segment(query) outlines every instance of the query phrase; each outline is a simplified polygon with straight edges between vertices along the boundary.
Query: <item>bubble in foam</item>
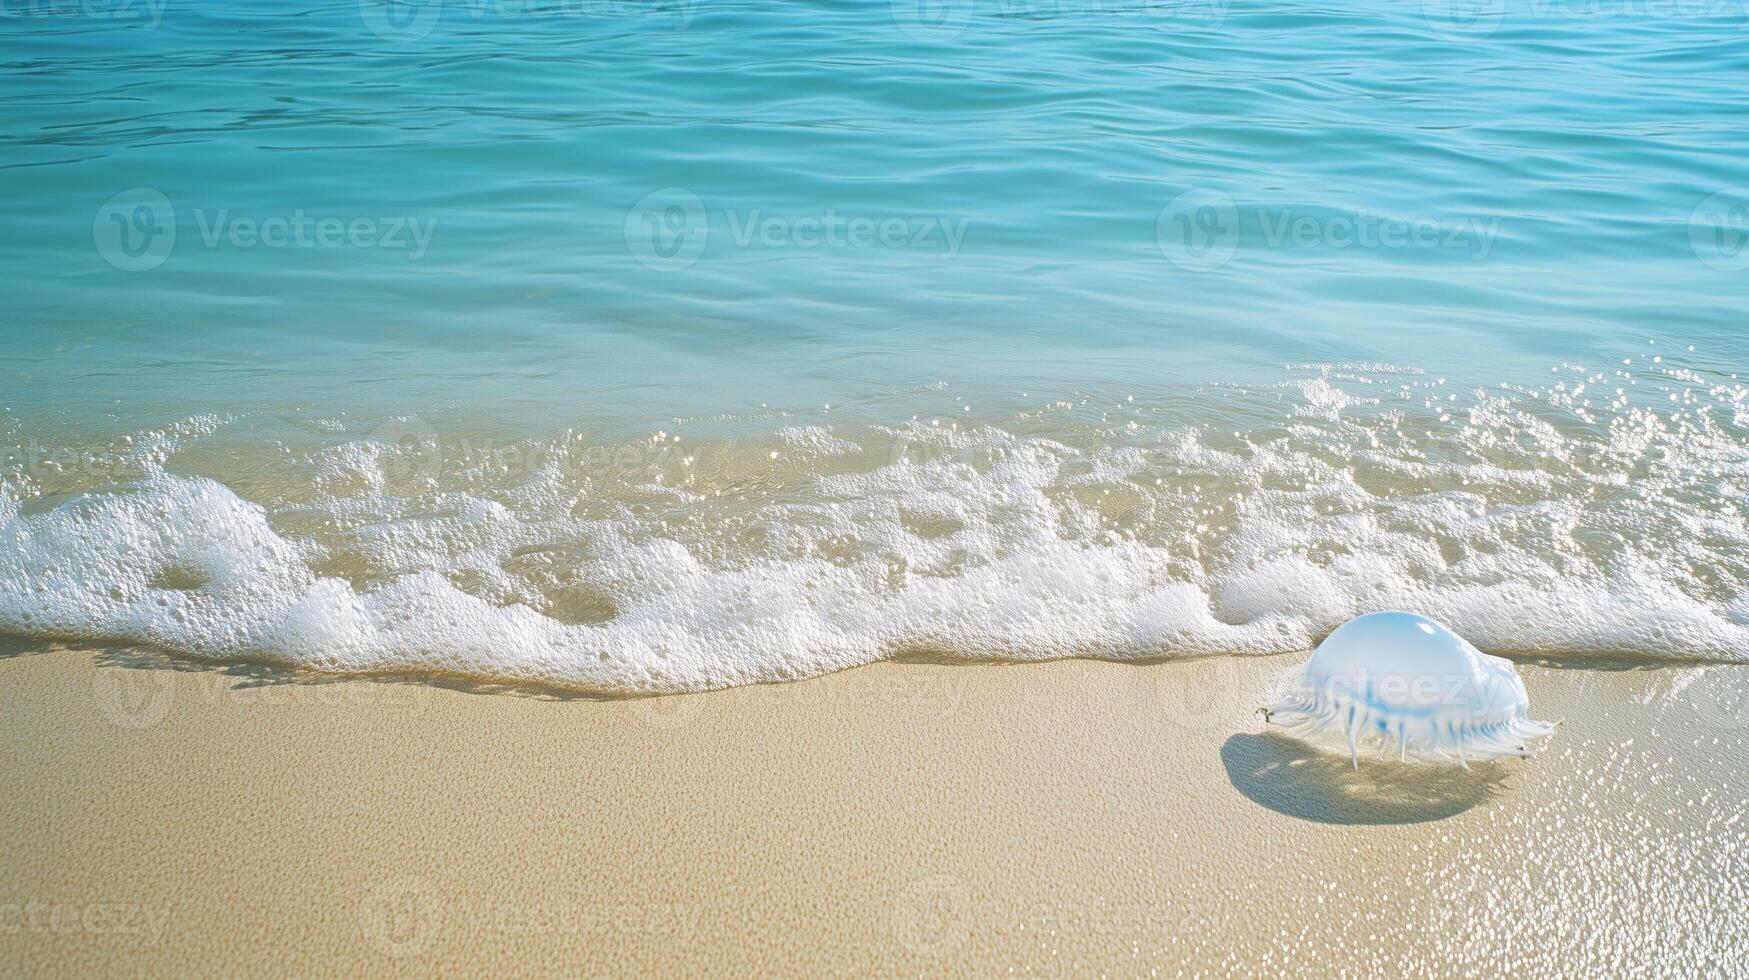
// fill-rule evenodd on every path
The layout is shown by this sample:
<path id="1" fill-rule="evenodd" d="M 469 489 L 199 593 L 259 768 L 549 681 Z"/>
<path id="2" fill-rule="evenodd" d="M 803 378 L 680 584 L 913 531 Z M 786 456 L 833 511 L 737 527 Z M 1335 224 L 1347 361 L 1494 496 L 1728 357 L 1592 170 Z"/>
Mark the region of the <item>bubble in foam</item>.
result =
<path id="1" fill-rule="evenodd" d="M 1527 691 L 1511 662 L 1485 654 L 1437 622 L 1412 613 L 1389 611 L 1364 614 L 1341 625 L 1315 649 L 1291 695 L 1264 711 L 1266 720 L 1294 734 L 1311 737 L 1338 732 L 1343 735 L 1355 766 L 1361 744 L 1376 740 L 1384 753 L 1395 747 L 1399 761 L 1413 756 L 1455 760 L 1467 770 L 1469 761 L 1529 755 L 1529 741 L 1552 734 L 1554 725 L 1530 719 Z"/>

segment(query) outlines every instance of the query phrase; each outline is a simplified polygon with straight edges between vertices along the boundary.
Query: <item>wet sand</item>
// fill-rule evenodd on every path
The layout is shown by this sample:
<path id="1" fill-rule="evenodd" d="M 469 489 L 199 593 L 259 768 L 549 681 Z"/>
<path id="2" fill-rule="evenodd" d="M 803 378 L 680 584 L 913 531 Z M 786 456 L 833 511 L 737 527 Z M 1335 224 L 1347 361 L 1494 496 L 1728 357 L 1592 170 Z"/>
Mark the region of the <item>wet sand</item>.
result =
<path id="1" fill-rule="evenodd" d="M 210 667 L 127 649 L 71 650 L 9 640 L 0 649 L 5 838 L 0 847 L 0 962 L 11 975 L 210 972 L 483 973 L 494 971 L 1114 975 L 1508 972 L 1520 976 L 1627 972 L 1742 974 L 1749 941 L 1749 667 L 1522 666 L 1536 716 L 1565 721 L 1538 757 L 1460 769 L 1333 758 L 1268 732 L 1253 712 L 1299 657 L 1125 665 L 1080 660 L 1010 667 L 887 663 L 799 683 L 655 699 L 598 701 L 549 691 L 387 679 L 341 679 L 256 666 Z"/>

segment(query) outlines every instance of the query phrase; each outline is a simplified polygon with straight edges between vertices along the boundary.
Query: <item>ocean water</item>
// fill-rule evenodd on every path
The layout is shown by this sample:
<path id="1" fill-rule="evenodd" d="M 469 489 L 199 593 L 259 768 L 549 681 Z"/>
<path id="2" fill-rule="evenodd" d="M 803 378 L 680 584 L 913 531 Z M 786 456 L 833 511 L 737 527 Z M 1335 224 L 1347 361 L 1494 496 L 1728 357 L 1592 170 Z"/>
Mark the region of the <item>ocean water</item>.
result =
<path id="1" fill-rule="evenodd" d="M 1749 93 L 1749 9 L 1742 0 L 1133 0 L 661 0 L 0 0 L 0 269 L 0 631 L 358 671 L 435 671 L 627 693 L 687 690 L 805 676 L 887 657 L 1151 659 L 1304 650 L 1350 615 L 1393 606 L 1435 616 L 1491 654 L 1749 661 Z"/>

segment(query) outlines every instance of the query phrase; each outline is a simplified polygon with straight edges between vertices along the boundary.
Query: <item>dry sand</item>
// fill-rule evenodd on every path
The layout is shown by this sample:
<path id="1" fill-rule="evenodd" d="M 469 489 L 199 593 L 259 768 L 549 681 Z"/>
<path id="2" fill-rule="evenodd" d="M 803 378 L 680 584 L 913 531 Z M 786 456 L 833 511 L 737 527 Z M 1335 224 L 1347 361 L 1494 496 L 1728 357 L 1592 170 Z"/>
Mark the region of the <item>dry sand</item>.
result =
<path id="1" fill-rule="evenodd" d="M 1460 769 L 1338 760 L 1266 732 L 1252 711 L 1299 658 L 1128 666 L 1082 660 L 1010 667 L 885 664 L 795 684 L 630 702 L 578 699 L 542 692 L 202 666 L 127 650 L 55 650 L 14 641 L 2 653 L 5 841 L 0 847 L 0 962 L 11 975 L 247 973 L 609 972 L 971 974 L 1448 974 L 1743 973 L 1749 954 L 1749 668 L 1523 667 L 1536 715 L 1566 720 L 1538 758 Z"/>

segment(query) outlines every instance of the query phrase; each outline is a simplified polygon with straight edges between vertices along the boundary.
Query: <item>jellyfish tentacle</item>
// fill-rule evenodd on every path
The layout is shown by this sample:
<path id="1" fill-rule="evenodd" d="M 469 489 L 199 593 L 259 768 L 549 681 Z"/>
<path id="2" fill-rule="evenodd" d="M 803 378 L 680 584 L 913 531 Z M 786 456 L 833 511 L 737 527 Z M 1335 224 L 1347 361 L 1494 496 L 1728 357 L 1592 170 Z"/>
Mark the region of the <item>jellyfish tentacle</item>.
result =
<path id="1" fill-rule="evenodd" d="M 1349 720 L 1347 728 L 1347 739 L 1351 760 L 1351 767 L 1358 770 L 1358 759 L 1357 740 L 1359 733 L 1361 718 L 1361 710 L 1359 704 L 1352 704 L 1349 708 Z"/>

